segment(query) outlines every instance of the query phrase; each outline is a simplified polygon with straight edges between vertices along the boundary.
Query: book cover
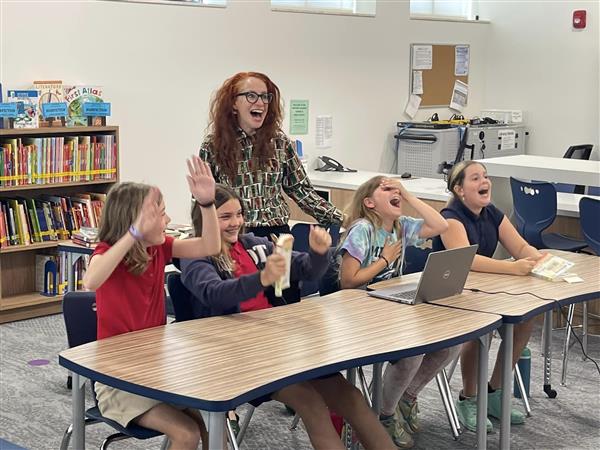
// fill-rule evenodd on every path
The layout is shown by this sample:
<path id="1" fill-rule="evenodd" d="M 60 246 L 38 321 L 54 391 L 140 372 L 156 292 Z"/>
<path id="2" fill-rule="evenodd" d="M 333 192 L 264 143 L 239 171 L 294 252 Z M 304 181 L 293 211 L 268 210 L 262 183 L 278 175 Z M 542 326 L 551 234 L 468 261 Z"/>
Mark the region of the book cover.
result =
<path id="1" fill-rule="evenodd" d="M 64 101 L 63 88 L 62 80 L 44 80 L 42 81 L 34 81 L 32 88 L 38 91 L 38 101 L 39 123 L 39 127 L 47 127 L 51 125 L 49 121 L 45 120 L 42 115 L 43 113 L 42 104 L 47 103 L 56 103 Z"/>
<path id="2" fill-rule="evenodd" d="M 71 127 L 78 126 L 87 126 L 87 117 L 83 116 L 83 104 L 87 102 L 98 103 L 103 102 L 102 95 L 102 87 L 98 86 L 93 86 L 76 85 L 72 86 L 64 86 L 63 89 L 64 99 L 67 103 L 67 107 L 69 115 L 67 119 L 67 126 Z"/>
<path id="3" fill-rule="evenodd" d="M 35 257 L 35 279 L 36 281 L 35 288 L 37 292 L 44 292 L 45 278 L 45 268 L 46 262 L 51 261 L 56 261 L 56 257 L 52 255 L 36 254 Z"/>
<path id="4" fill-rule="evenodd" d="M 563 258 L 549 254 L 545 254 L 538 262 L 531 273 L 534 276 L 550 281 L 554 281 L 562 278 L 574 265 L 574 263 Z"/>
<path id="5" fill-rule="evenodd" d="M 8 90 L 7 95 L 7 99 L 9 103 L 17 103 L 17 116 L 14 120 L 14 128 L 36 128 L 39 126 L 38 109 L 38 90 Z"/>

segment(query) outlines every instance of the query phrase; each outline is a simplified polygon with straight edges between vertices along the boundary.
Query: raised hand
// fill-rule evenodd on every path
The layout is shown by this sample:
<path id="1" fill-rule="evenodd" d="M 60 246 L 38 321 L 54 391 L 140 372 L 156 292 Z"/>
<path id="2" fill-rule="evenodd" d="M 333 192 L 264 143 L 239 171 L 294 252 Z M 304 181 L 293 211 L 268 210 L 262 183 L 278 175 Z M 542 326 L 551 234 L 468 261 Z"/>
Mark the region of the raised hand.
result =
<path id="1" fill-rule="evenodd" d="M 400 240 L 393 243 L 390 243 L 389 237 L 387 237 L 382 250 L 381 255 L 388 261 L 390 265 L 400 256 L 402 250 L 401 247 L 402 242 Z"/>
<path id="2" fill-rule="evenodd" d="M 310 229 L 309 240 L 309 245 L 311 250 L 318 254 L 323 255 L 328 251 L 332 243 L 332 239 L 329 233 L 323 228 L 317 226 L 311 225 Z"/>
<path id="3" fill-rule="evenodd" d="M 144 200 L 138 216 L 134 222 L 133 225 L 137 231 L 141 236 L 147 236 L 151 234 L 156 230 L 163 226 L 162 217 L 159 204 L 160 192 L 157 187 L 152 187 L 144 199 Z"/>
<path id="4" fill-rule="evenodd" d="M 215 197 L 215 181 L 212 175 L 209 164 L 203 161 L 195 154 L 192 158 L 187 160 L 187 164 L 189 173 L 186 177 L 190 191 L 193 196 L 200 205 L 204 205 L 213 202 Z"/>
<path id="5" fill-rule="evenodd" d="M 263 286 L 266 287 L 273 284 L 281 278 L 285 274 L 286 268 L 286 264 L 284 256 L 279 254 L 272 254 L 267 257 L 264 269 L 260 272 L 260 281 Z"/>

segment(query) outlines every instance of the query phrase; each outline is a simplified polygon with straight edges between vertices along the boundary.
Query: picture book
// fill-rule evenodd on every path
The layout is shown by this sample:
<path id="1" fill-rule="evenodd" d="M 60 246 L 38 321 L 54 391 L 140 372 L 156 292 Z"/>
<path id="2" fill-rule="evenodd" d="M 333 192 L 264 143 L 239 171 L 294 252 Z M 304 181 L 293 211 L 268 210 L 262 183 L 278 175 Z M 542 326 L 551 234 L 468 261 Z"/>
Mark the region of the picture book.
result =
<path id="1" fill-rule="evenodd" d="M 574 263 L 563 258 L 551 254 L 547 254 L 542 258 L 540 259 L 530 274 L 540 278 L 551 281 L 562 279 L 574 265 Z"/>
<path id="2" fill-rule="evenodd" d="M 10 103 L 17 103 L 17 116 L 14 120 L 14 128 L 36 128 L 39 126 L 38 111 L 38 90 L 8 90 L 7 95 L 7 101 Z"/>
<path id="3" fill-rule="evenodd" d="M 40 118 L 39 121 L 40 127 L 50 126 L 49 122 L 43 118 L 43 113 L 42 104 L 47 103 L 56 103 L 64 101 L 62 80 L 50 80 L 48 81 L 34 81 L 32 88 L 38 91 L 38 110 Z"/>
<path id="4" fill-rule="evenodd" d="M 66 101 L 69 115 L 67 119 L 67 126 L 71 127 L 78 126 L 87 126 L 87 119 L 83 114 L 83 104 L 87 102 L 96 103 L 102 103 L 102 87 L 96 86 L 91 86 L 76 85 L 72 86 L 64 86 L 63 89 L 64 101 Z"/>

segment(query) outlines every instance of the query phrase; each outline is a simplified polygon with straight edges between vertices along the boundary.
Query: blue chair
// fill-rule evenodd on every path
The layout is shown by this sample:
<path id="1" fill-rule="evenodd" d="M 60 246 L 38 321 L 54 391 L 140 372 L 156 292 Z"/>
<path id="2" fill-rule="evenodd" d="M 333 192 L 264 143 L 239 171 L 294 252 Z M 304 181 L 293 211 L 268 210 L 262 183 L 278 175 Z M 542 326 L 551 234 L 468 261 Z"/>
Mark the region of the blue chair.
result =
<path id="1" fill-rule="evenodd" d="M 569 251 L 579 251 L 588 245 L 584 242 L 556 233 L 550 233 L 542 234 L 542 232 L 552 224 L 556 217 L 557 204 L 555 187 L 549 182 L 527 182 L 511 177 L 510 181 L 514 208 L 514 216 L 517 230 L 529 244 L 539 249 L 548 248 Z"/>
<path id="2" fill-rule="evenodd" d="M 72 291 L 65 295 L 63 301 L 63 314 L 69 347 L 74 347 L 95 341 L 97 337 L 97 323 L 95 297 L 95 292 L 79 291 Z M 106 449 L 110 443 L 129 438 L 144 440 L 160 436 L 160 432 L 143 427 L 133 423 L 125 427 L 114 421 L 103 416 L 97 405 L 86 410 L 84 424 L 85 426 L 97 423 L 105 423 L 113 428 L 118 432 L 107 437 L 101 445 L 101 449 Z M 60 450 L 67 450 L 73 429 L 72 423 L 64 433 L 60 446 Z M 168 441 L 165 437 L 161 448 L 167 448 Z M 96 403 L 96 397 L 92 387 L 93 398 Z"/>
<path id="3" fill-rule="evenodd" d="M 423 270 L 429 254 L 433 250 L 430 248 L 420 248 L 412 246 L 408 246 L 406 249 L 405 261 L 404 262 L 403 273 L 405 275 L 418 272 L 422 272 Z"/>
<path id="4" fill-rule="evenodd" d="M 582 144 L 570 146 L 564 154 L 563 158 L 576 159 L 589 160 L 593 148 L 593 144 Z M 557 183 L 555 185 L 557 192 L 563 192 L 572 193 L 583 194 L 585 190 L 585 186 L 581 185 L 576 185 Z"/>
<path id="5" fill-rule="evenodd" d="M 309 243 L 310 224 L 306 223 L 297 223 L 292 226 L 290 233 L 294 236 L 293 250 L 301 252 L 308 252 L 310 248 Z M 316 293 L 320 291 L 318 281 L 307 281 L 305 280 L 300 283 L 301 297 L 305 297 Z M 340 229 L 339 225 L 331 225 L 328 230 L 332 238 L 332 245 L 335 246 L 339 242 L 340 234 Z"/>
<path id="6" fill-rule="evenodd" d="M 588 197 L 582 197 L 579 203 L 580 223 L 582 233 L 586 242 L 596 255 L 600 256 L 600 200 L 595 199 Z M 565 339 L 563 349 L 563 356 L 561 380 L 561 385 L 566 385 L 568 357 L 570 346 L 570 338 L 575 307 L 572 303 L 568 310 L 567 317 L 568 321 L 565 333 Z M 587 329 L 588 320 L 587 307 L 587 302 L 583 302 L 582 309 L 583 347 L 586 354 L 587 352 L 587 338 L 588 334 Z"/>
<path id="7" fill-rule="evenodd" d="M 595 199 L 588 197 L 582 197 L 579 203 L 580 223 L 582 231 L 585 241 L 592 250 L 600 257 L 600 200 Z"/>

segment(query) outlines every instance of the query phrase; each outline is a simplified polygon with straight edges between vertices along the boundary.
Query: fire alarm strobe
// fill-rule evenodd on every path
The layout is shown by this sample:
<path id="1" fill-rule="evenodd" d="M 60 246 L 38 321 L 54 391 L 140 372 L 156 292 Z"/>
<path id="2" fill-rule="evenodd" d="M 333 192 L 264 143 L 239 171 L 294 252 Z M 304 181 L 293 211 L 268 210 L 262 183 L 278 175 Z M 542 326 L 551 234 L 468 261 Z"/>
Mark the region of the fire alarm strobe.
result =
<path id="1" fill-rule="evenodd" d="M 573 28 L 578 29 L 584 29 L 586 26 L 586 10 L 577 10 L 573 12 Z"/>

